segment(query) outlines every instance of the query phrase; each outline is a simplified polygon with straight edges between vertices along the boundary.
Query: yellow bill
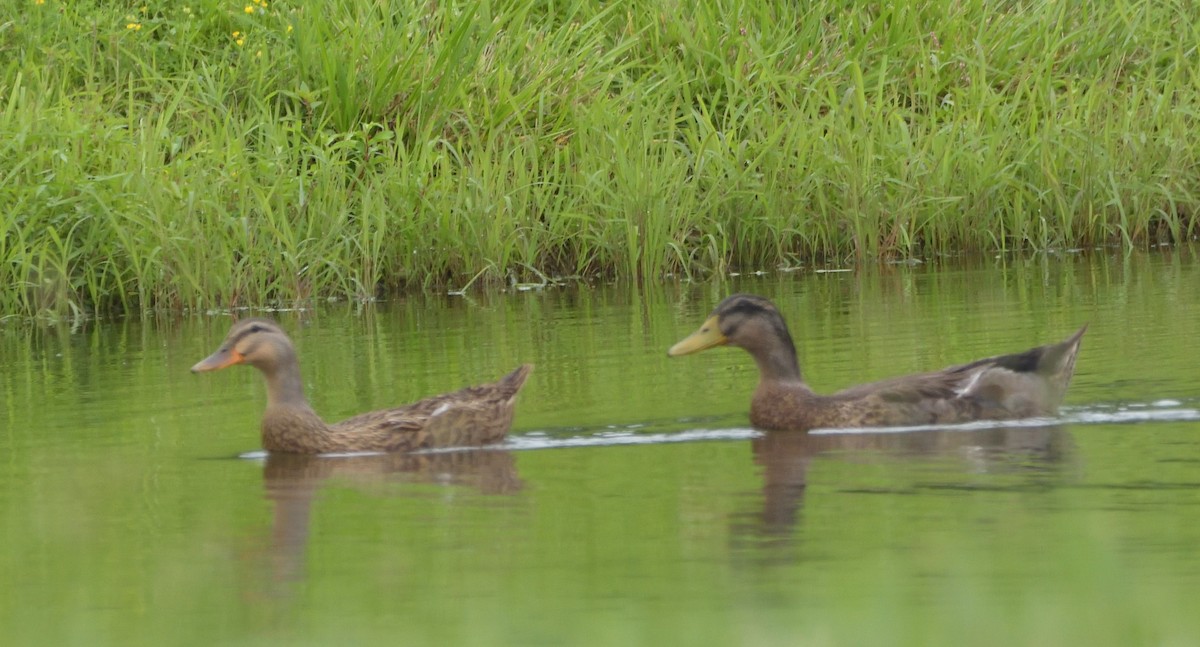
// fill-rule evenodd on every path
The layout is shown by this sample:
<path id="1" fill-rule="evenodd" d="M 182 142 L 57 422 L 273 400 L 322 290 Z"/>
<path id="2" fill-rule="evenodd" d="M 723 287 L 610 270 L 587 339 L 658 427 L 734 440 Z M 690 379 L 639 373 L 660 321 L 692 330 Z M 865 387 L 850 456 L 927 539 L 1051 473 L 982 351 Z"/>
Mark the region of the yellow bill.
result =
<path id="1" fill-rule="evenodd" d="M 672 357 L 689 354 L 701 351 L 717 346 L 726 344 L 729 340 L 721 333 L 717 316 L 711 316 L 704 323 L 699 330 L 677 343 L 668 350 L 668 356 Z"/>

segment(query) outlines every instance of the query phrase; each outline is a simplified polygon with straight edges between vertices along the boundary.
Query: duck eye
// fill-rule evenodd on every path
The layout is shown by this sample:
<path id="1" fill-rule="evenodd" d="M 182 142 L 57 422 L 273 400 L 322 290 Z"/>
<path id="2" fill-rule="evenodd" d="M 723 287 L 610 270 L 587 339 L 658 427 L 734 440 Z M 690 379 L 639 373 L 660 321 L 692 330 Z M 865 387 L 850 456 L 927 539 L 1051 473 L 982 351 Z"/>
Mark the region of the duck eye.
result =
<path id="1" fill-rule="evenodd" d="M 262 325 L 258 324 L 253 324 L 248 331 L 252 333 L 257 332 L 262 332 L 266 329 Z"/>

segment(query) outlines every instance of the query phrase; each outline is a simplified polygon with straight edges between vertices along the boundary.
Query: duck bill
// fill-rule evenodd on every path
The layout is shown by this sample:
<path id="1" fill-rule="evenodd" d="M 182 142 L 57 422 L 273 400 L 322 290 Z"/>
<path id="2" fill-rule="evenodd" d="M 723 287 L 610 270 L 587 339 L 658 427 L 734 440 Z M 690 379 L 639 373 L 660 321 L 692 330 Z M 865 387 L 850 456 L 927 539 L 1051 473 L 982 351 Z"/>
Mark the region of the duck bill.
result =
<path id="1" fill-rule="evenodd" d="M 728 343 L 726 336 L 721 333 L 717 318 L 713 316 L 706 320 L 699 330 L 671 347 L 668 351 L 668 356 L 674 357 L 699 352 L 710 348 Z"/>
<path id="2" fill-rule="evenodd" d="M 244 355 L 233 349 L 222 348 L 218 350 L 211 355 L 194 365 L 191 369 L 193 373 L 213 371 L 225 368 L 234 365 L 243 363 L 245 359 Z"/>

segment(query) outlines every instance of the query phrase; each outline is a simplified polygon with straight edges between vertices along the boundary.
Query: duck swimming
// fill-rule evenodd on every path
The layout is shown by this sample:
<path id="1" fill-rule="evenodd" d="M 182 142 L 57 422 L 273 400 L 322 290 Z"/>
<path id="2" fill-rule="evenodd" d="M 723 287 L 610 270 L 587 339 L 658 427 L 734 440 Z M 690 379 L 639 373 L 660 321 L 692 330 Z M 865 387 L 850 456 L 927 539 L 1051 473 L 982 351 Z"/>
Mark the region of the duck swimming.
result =
<path id="1" fill-rule="evenodd" d="M 501 441 L 511 428 L 515 398 L 532 370 L 532 365 L 522 365 L 495 383 L 469 387 L 447 394 L 433 396 L 402 407 L 365 413 L 331 425 L 324 422 L 311 407 L 305 397 L 297 356 L 291 340 L 276 323 L 268 319 L 250 318 L 235 322 L 218 350 L 192 367 L 192 372 L 208 372 L 239 364 L 254 366 L 263 374 L 267 384 L 268 400 L 261 426 L 262 446 L 268 451 L 312 454 L 334 452 L 399 452 L 440 447 L 482 445 Z"/>
<path id="2" fill-rule="evenodd" d="M 751 402 L 750 419 L 754 426 L 767 430 L 805 430 L 820 428 L 875 427 L 963 423 L 978 420 L 1000 420 L 1055 415 L 1070 382 L 1085 326 L 1064 341 L 1012 354 L 1000 355 L 932 372 L 893 378 L 849 388 L 831 395 L 816 395 L 802 378 L 793 341 L 783 319 L 775 305 L 764 297 L 736 293 L 718 304 L 699 330 L 668 349 L 668 356 L 686 355 L 722 345 L 738 346 L 749 352 L 759 366 L 760 380 Z"/>

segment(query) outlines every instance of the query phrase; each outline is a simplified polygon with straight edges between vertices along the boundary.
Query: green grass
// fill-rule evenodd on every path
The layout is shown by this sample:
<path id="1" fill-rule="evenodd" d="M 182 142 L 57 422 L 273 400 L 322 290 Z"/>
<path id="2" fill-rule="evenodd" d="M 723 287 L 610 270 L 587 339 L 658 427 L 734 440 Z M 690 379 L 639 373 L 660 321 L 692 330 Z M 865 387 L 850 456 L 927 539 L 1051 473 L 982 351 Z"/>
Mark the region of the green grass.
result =
<path id="1" fill-rule="evenodd" d="M 580 275 L 650 279 L 803 263 L 1119 244 L 1129 247 L 1195 238 L 1200 198 L 1200 68 L 1195 65 L 1200 28 L 1187 1 L 999 2 L 948 0 L 902 3 L 635 0 L 631 2 L 336 0 L 325 3 L 113 3 L 0 1 L 0 131 L 0 317 L 68 316 L 73 314 L 288 303 L 319 297 L 366 299 L 397 290 Z"/>

